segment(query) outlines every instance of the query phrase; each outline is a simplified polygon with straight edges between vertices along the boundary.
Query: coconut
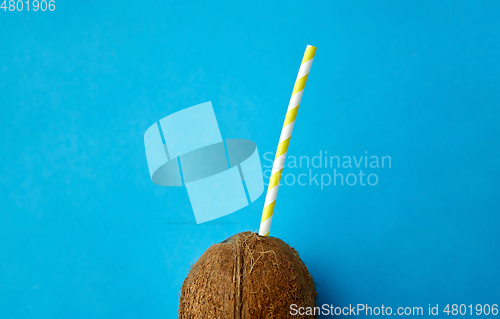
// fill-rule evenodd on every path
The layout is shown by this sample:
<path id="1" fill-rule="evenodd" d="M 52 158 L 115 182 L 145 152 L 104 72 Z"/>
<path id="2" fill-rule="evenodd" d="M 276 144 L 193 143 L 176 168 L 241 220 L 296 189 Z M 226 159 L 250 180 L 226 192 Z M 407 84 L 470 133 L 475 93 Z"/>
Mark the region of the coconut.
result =
<path id="1" fill-rule="evenodd" d="M 179 318 L 287 318 L 292 317 L 293 310 L 302 307 L 316 307 L 316 294 L 313 280 L 306 267 L 295 250 L 278 238 L 261 236 L 251 232 L 244 232 L 235 235 L 218 244 L 211 246 L 192 267 L 182 286 L 179 308 Z"/>

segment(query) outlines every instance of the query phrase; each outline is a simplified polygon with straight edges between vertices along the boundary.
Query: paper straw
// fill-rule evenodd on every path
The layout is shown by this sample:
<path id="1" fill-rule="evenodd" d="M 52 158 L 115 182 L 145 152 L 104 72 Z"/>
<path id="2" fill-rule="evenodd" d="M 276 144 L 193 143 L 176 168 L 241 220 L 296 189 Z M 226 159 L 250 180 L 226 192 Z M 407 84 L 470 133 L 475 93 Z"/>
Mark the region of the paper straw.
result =
<path id="1" fill-rule="evenodd" d="M 290 140 L 292 134 L 297 113 L 301 100 L 308 76 L 316 51 L 316 47 L 308 45 L 305 51 L 292 94 L 289 104 L 285 120 L 280 137 L 275 159 L 273 165 L 261 221 L 259 235 L 265 236 L 269 236 L 270 228 L 271 224 L 280 181 L 285 161 Z"/>

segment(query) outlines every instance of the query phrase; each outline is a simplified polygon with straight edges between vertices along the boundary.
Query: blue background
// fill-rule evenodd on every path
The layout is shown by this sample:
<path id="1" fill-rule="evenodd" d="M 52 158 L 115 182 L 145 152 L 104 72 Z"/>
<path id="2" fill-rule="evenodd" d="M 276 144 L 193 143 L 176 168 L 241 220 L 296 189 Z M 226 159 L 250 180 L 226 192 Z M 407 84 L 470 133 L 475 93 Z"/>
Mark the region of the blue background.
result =
<path id="1" fill-rule="evenodd" d="M 314 156 L 321 150 L 338 156 L 391 155 L 392 167 L 376 170 L 380 182 L 375 186 L 281 186 L 271 232 L 297 249 L 317 283 L 318 302 L 343 306 L 360 302 L 374 306 L 420 306 L 453 304 L 500 303 L 500 187 L 499 150 L 500 124 L 499 3 L 495 1 L 400 1 L 250 2 L 80 1 L 57 1 L 55 12 L 0 12 L 0 313 L 0 318 L 175 318 L 181 285 L 191 265 L 209 246 L 241 231 L 258 229 L 264 197 L 240 211 L 208 223 L 196 225 L 185 188 L 160 187 L 150 182 L 142 136 L 150 125 L 169 114 L 198 103 L 212 101 L 223 137 L 255 140 L 262 158 L 264 152 L 275 152 L 283 120 L 302 55 L 307 43 L 318 47 L 288 154 Z M 307 173 L 307 169 L 288 169 L 285 173 Z"/>

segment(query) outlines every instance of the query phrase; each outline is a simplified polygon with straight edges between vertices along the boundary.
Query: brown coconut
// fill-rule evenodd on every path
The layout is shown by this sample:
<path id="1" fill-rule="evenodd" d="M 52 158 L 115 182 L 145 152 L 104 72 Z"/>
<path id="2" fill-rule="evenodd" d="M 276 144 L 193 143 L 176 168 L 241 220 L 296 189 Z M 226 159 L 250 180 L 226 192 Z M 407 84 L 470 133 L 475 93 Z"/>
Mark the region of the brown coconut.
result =
<path id="1" fill-rule="evenodd" d="M 244 232 L 235 235 L 218 244 L 211 246 L 192 267 L 182 286 L 179 309 L 179 318 L 297 318 L 291 315 L 291 305 L 294 304 L 298 307 L 314 307 L 316 303 L 316 294 L 313 280 L 306 267 L 295 250 L 278 238 L 260 236 L 250 232 Z"/>

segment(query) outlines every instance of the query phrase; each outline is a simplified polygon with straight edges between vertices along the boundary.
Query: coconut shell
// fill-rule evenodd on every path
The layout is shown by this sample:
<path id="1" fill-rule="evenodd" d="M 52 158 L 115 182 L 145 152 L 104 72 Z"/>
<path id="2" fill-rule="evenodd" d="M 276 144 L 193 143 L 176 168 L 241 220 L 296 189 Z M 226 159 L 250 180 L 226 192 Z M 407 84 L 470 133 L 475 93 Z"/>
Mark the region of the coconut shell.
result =
<path id="1" fill-rule="evenodd" d="M 211 246 L 192 267 L 182 286 L 179 309 L 179 318 L 233 318 L 238 319 L 249 318 L 296 318 L 290 314 L 293 303 L 299 307 L 314 307 L 316 303 L 316 294 L 313 280 L 306 267 L 295 250 L 278 238 L 261 236 L 250 232 L 244 232 L 235 235 L 218 244 Z"/>

